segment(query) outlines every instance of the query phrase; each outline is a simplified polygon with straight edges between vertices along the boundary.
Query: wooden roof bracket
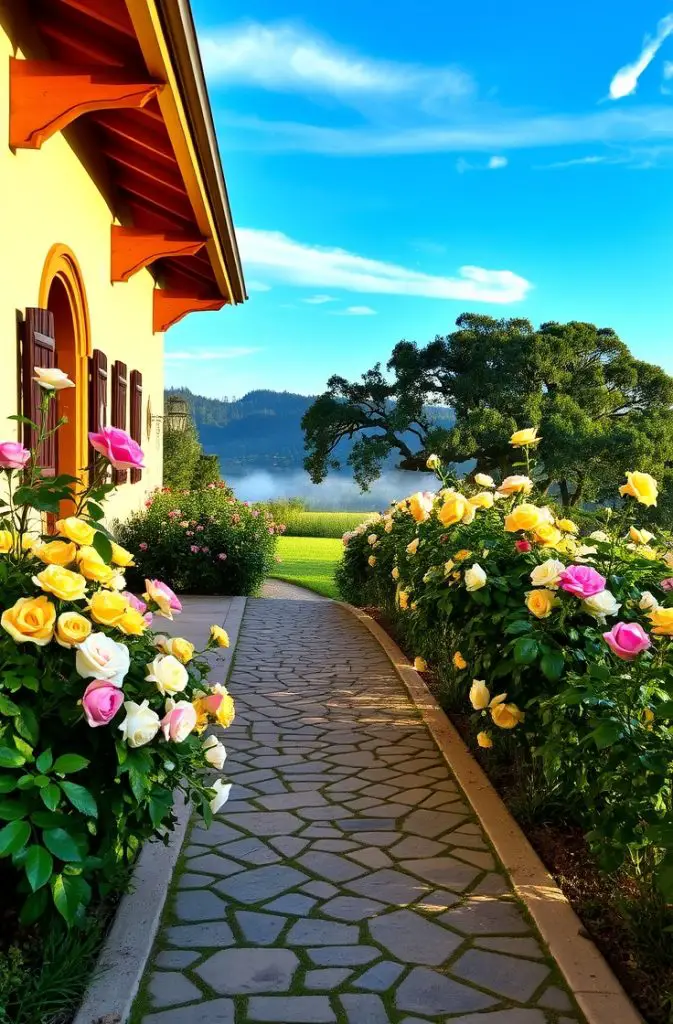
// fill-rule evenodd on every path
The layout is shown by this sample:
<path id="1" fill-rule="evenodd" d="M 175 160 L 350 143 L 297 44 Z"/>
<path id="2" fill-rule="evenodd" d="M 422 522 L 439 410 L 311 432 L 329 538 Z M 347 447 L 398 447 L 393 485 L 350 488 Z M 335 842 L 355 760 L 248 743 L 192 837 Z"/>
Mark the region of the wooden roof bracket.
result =
<path id="1" fill-rule="evenodd" d="M 13 149 L 39 149 L 46 140 L 85 113 L 107 109 L 141 109 L 162 90 L 163 84 L 156 82 L 140 82 L 125 71 L 99 67 L 78 67 L 51 61 L 21 59 L 10 57 L 10 102 L 9 143 Z"/>
<path id="2" fill-rule="evenodd" d="M 153 294 L 153 332 L 157 333 L 166 331 L 185 316 L 192 312 L 203 311 L 215 311 L 221 309 L 227 302 L 226 298 L 220 296 L 212 297 L 205 297 L 192 293 L 188 293 L 184 290 L 155 288 Z"/>
<path id="3" fill-rule="evenodd" d="M 158 259 L 168 257 L 195 255 L 206 243 L 205 239 L 177 233 L 152 232 L 137 228 L 113 225 L 111 231 L 111 282 L 128 281 L 131 276 Z"/>

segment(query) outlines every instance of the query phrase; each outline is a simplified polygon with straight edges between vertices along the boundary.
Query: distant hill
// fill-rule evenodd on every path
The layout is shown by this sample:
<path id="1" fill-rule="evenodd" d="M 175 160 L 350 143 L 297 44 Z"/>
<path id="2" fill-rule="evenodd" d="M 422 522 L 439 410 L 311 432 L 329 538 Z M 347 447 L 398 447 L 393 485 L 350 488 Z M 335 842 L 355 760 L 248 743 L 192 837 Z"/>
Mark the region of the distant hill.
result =
<path id="1" fill-rule="evenodd" d="M 197 395 L 186 389 L 170 389 L 166 395 L 180 395 L 189 403 L 204 450 L 219 457 L 223 476 L 238 475 L 256 470 L 279 472 L 301 469 L 305 453 L 301 419 L 316 397 L 268 390 L 253 391 L 239 399 L 215 399 Z M 453 421 L 452 409 L 433 406 L 427 409 L 433 419 L 450 425 Z M 343 460 L 347 457 L 350 445 L 345 442 L 336 455 Z"/>

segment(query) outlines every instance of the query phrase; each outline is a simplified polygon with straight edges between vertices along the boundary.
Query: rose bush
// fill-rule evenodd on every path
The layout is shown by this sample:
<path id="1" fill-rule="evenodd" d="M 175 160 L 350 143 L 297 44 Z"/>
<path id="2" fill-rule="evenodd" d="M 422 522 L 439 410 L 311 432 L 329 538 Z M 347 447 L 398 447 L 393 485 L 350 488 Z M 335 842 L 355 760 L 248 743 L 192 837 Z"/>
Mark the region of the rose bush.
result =
<path id="1" fill-rule="evenodd" d="M 0 857 L 8 862 L 24 925 L 57 911 L 69 926 L 81 921 L 90 899 L 105 896 L 145 839 L 163 838 L 173 825 L 173 793 L 179 789 L 209 822 L 227 798 L 227 785 L 220 777 L 211 785 L 212 771 L 222 769 L 225 756 L 220 740 L 202 735 L 210 722 L 226 727 L 233 719 L 233 703 L 224 686 L 208 684 L 206 652 L 229 641 L 216 626 L 205 649 L 197 651 L 187 639 L 157 636 L 150 628 L 153 616 L 174 617 L 181 605 L 170 587 L 156 579 L 147 579 L 142 599 L 125 591 L 124 572 L 134 568 L 133 554 L 113 541 L 102 524 L 102 503 L 112 486 L 106 482 L 110 465 L 141 465 L 142 453 L 129 437 L 118 430 L 91 444 L 104 455 L 91 467 L 88 482 L 64 476 L 43 478 L 34 454 L 11 441 L 0 443 L 5 492 L 0 506 Z M 44 391 L 36 452 L 46 436 L 49 406 L 55 392 L 71 384 L 61 370 L 37 374 Z M 56 522 L 56 538 L 40 534 L 42 513 L 58 514 L 65 506 L 69 512 Z"/>
<path id="2" fill-rule="evenodd" d="M 164 576 L 182 593 L 249 595 L 256 591 L 273 567 L 277 536 L 285 528 L 276 522 L 271 512 L 253 508 L 248 503 L 237 501 L 226 486 L 214 484 L 200 490 L 178 492 L 167 489 L 155 492 L 147 501 L 146 509 L 130 517 L 125 523 L 117 525 L 115 531 L 120 541 L 135 552 L 136 566 L 129 571 L 128 578 L 131 586 L 140 586 L 145 577 Z"/>
<path id="3" fill-rule="evenodd" d="M 673 808 L 671 770 L 673 761 L 673 544 L 670 535 L 645 531 L 639 523 L 641 512 L 657 502 L 657 483 L 647 472 L 631 472 L 611 507 L 577 516 L 578 522 L 559 516 L 548 499 L 536 498 L 531 450 L 540 441 L 533 429 L 515 432 L 511 443 L 523 449 L 522 473 L 497 482 L 481 474 L 463 482 L 461 493 L 448 486 L 440 465 L 434 466 L 440 481 L 437 493 L 419 493 L 395 504 L 382 516 L 344 537 L 345 555 L 336 575 L 343 597 L 356 604 L 381 606 L 415 656 L 432 665 L 442 682 L 444 703 L 453 712 L 473 709 L 475 739 L 479 747 L 542 765 L 548 791 L 570 820 L 581 823 L 607 871 L 625 866 L 656 882 L 669 899 L 673 894 Z"/>

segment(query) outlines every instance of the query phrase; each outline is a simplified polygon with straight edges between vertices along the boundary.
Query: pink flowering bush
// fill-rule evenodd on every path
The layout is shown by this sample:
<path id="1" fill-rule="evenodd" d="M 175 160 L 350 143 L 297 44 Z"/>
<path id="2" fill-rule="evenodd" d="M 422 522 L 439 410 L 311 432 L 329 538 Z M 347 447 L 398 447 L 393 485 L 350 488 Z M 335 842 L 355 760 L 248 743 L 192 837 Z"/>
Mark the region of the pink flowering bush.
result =
<path id="1" fill-rule="evenodd" d="M 251 508 L 245 503 L 237 501 L 227 488 L 214 486 L 191 492 L 158 491 L 148 500 L 147 507 L 116 527 L 116 532 L 122 543 L 136 551 L 136 568 L 127 574 L 132 587 L 140 586 L 145 576 L 160 575 L 169 580 L 182 593 L 245 595 L 254 593 L 269 573 L 275 552 L 277 536 L 283 529 L 269 512 Z"/>
<path id="2" fill-rule="evenodd" d="M 172 809 L 175 790 L 180 790 L 208 823 L 226 800 L 227 788 L 220 777 L 212 784 L 213 767 L 224 763 L 224 747 L 202 736 L 210 721 L 226 728 L 234 718 L 233 701 L 222 685 L 208 683 L 206 652 L 229 641 L 216 626 L 205 650 L 197 650 L 186 639 L 161 637 L 150 630 L 151 620 L 171 619 L 181 611 L 180 599 L 160 577 L 147 576 L 135 596 L 125 589 L 124 575 L 134 571 L 134 555 L 114 541 L 102 523 L 110 466 L 140 466 L 143 453 L 123 431 L 105 430 L 90 439 L 100 454 L 84 480 L 43 478 L 33 453 L 12 441 L 0 442 L 0 663 L 0 857 L 7 889 L 5 906 L 27 925 L 56 914 L 70 927 L 83 922 L 87 905 L 109 894 L 145 839 L 164 838 L 175 822 Z M 50 384 L 41 405 L 36 452 L 43 441 L 56 385 Z M 42 512 L 58 515 L 55 535 L 39 534 Z M 67 376 L 59 374 L 58 388 L 68 386 Z"/>
<path id="3" fill-rule="evenodd" d="M 438 471 L 438 492 L 414 494 L 344 536 L 344 556 L 336 578 L 345 600 L 382 608 L 413 655 L 433 668 L 440 680 L 444 705 L 455 714 L 471 714 L 477 745 L 500 765 L 529 763 L 538 804 L 582 825 L 607 870 L 626 866 L 653 880 L 669 897 L 673 896 L 673 539 L 663 530 L 654 535 L 643 526 L 643 515 L 657 500 L 657 483 L 647 472 L 630 472 L 612 506 L 592 513 L 578 512 L 573 521 L 537 491 L 530 445 L 514 435 L 526 455 L 519 474 L 498 481 L 481 474 L 462 482 L 460 492 Z"/>

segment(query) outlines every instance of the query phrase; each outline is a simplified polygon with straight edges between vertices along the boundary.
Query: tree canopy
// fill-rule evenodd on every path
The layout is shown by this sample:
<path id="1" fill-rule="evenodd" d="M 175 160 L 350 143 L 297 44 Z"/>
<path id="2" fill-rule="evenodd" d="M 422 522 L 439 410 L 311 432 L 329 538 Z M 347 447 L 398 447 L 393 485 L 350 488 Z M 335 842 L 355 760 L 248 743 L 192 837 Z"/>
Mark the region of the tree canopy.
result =
<path id="1" fill-rule="evenodd" d="M 340 469 L 338 446 L 345 438 L 357 439 L 347 460 L 360 486 L 366 489 L 393 454 L 400 469 L 422 470 L 429 453 L 437 453 L 447 464 L 476 459 L 476 470 L 506 476 L 517 458 L 508 440 L 515 428 L 538 426 L 542 439 L 538 452 L 538 470 L 546 487 L 555 489 L 564 505 L 599 499 L 612 492 L 625 471 L 639 466 L 663 477 L 673 465 L 673 380 L 659 367 L 636 359 L 612 329 L 581 322 L 543 323 L 537 330 L 527 319 L 499 319 L 466 312 L 457 319 L 456 330 L 423 346 L 404 340 L 395 346 L 384 373 L 379 362 L 356 383 L 334 375 L 302 419 L 306 449 L 305 467 L 315 483 L 323 480 L 330 469 Z M 430 402 L 452 407 L 456 422 L 451 428 L 434 422 L 427 409 Z"/>

